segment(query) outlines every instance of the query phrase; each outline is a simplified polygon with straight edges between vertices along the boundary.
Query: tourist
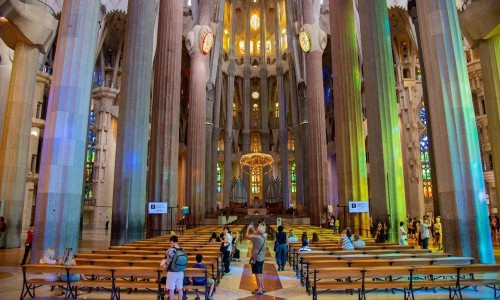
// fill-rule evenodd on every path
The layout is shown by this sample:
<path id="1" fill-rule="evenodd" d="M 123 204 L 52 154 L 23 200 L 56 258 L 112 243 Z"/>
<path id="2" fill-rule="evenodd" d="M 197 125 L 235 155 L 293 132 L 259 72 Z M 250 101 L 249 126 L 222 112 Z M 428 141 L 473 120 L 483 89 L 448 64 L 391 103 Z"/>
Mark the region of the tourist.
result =
<path id="1" fill-rule="evenodd" d="M 25 242 L 25 250 L 24 255 L 22 260 L 21 265 L 24 265 L 25 264 L 29 253 L 32 245 L 33 237 L 33 224 L 31 224 L 27 232 L 27 236 Z"/>
<path id="2" fill-rule="evenodd" d="M 385 231 L 384 227 L 380 221 L 377 226 L 376 233 L 374 238 L 376 243 L 381 243 L 386 241 L 385 235 Z"/>
<path id="3" fill-rule="evenodd" d="M 73 259 L 72 248 L 66 248 L 62 258 L 61 257 L 60 263 L 61 265 L 68 266 L 76 266 L 76 261 Z M 84 274 L 69 274 L 69 278 L 66 273 L 62 273 L 61 276 L 61 280 L 67 282 L 72 282 L 80 280 L 86 280 L 86 278 Z"/>
<path id="4" fill-rule="evenodd" d="M 46 264 L 55 265 L 59 262 L 55 259 L 55 252 L 54 248 L 49 248 L 44 251 L 44 253 L 42 259 L 40 259 L 39 263 L 42 264 Z M 42 275 L 44 280 L 46 281 L 53 282 L 58 281 L 60 277 L 60 275 L 55 273 L 43 273 Z"/>
<path id="5" fill-rule="evenodd" d="M 407 245 L 407 234 L 404 227 L 404 223 L 402 220 L 400 223 L 400 227 L 398 232 L 398 236 L 399 244 L 402 245 Z"/>
<path id="6" fill-rule="evenodd" d="M 183 267 L 177 268 L 180 267 L 172 262 L 182 261 L 178 258 L 182 255 L 186 256 L 185 255 L 185 251 L 178 245 L 178 236 L 174 235 L 170 237 L 170 247 L 167 251 L 165 256 L 166 258 L 159 264 L 167 269 L 167 274 L 166 287 L 169 291 L 169 299 L 172 300 L 174 299 L 174 294 L 176 288 L 178 292 L 178 300 L 183 299 L 183 291 L 184 269 L 181 268 Z M 187 262 L 187 255 L 184 260 Z M 177 259 L 173 260 L 176 255 Z M 182 271 L 178 270 L 182 269 Z M 184 261 L 180 262 L 183 263 Z"/>
<path id="7" fill-rule="evenodd" d="M 290 230 L 288 239 L 288 243 L 298 242 L 298 238 L 295 234 L 293 230 Z"/>
<path id="8" fill-rule="evenodd" d="M 307 241 L 309 244 L 308 235 L 307 237 L 307 233 L 305 230 L 302 234 L 301 241 L 304 242 L 302 241 Z"/>
<path id="9" fill-rule="evenodd" d="M 313 232 L 312 242 L 315 243 L 319 242 L 319 237 L 317 233 L 315 232 Z"/>
<path id="10" fill-rule="evenodd" d="M 250 260 L 252 267 L 252 272 L 255 276 L 257 284 L 257 289 L 251 293 L 254 294 L 261 294 L 265 293 L 264 284 L 263 268 L 265 257 L 265 247 L 266 243 L 265 232 L 265 227 L 259 226 L 256 231 L 251 223 L 247 228 L 245 238 L 252 242 L 252 255 Z"/>
<path id="11" fill-rule="evenodd" d="M 335 218 L 334 233 L 337 234 L 338 234 L 340 226 L 340 221 L 338 217 L 336 220 Z"/>
<path id="12" fill-rule="evenodd" d="M 436 217 L 434 225 L 435 243 L 438 247 L 438 251 L 443 250 L 442 247 L 442 225 L 440 221 L 440 216 Z"/>
<path id="13" fill-rule="evenodd" d="M 366 246 L 366 244 L 364 240 L 362 240 L 362 236 L 360 235 L 355 235 L 354 238 L 354 246 L 355 248 L 364 247 Z"/>
<path id="14" fill-rule="evenodd" d="M 284 230 L 283 226 L 279 225 L 281 226 L 278 226 L 278 234 L 277 232 L 275 243 L 276 259 L 278 266 L 278 271 L 284 271 L 284 268 L 286 264 L 287 258 L 288 243 L 286 235 L 286 233 L 282 231 Z"/>
<path id="15" fill-rule="evenodd" d="M 419 227 L 421 235 L 422 245 L 422 249 L 428 249 L 428 241 L 430 237 L 430 226 L 431 228 L 430 221 L 427 215 L 424 216 L 424 221 L 420 223 Z"/>
<path id="16" fill-rule="evenodd" d="M 212 278 L 196 277 L 192 277 L 193 285 L 198 286 L 205 286 L 209 288 L 209 292 L 207 296 L 208 300 L 213 300 L 214 281 Z M 207 268 L 203 263 L 203 255 L 197 253 L 196 257 L 196 261 L 197 263 L 192 267 L 194 268 L 198 268 L 207 270 Z M 195 299 L 195 300 L 199 300 L 199 291 L 200 290 L 196 289 L 196 293 L 197 295 Z"/>
<path id="17" fill-rule="evenodd" d="M 332 231 L 334 230 L 334 226 L 335 220 L 333 216 L 333 218 L 331 217 L 330 216 L 328 222 L 329 226 L 329 230 L 333 230 Z"/>
<path id="18" fill-rule="evenodd" d="M 223 255 L 224 271 L 225 274 L 229 275 L 231 274 L 230 267 L 231 257 L 230 259 L 232 248 L 232 243 L 233 239 L 230 233 L 229 227 L 225 226 L 223 229 L 223 237 L 221 246 L 220 250 Z"/>
<path id="19" fill-rule="evenodd" d="M 345 234 L 342 234 L 339 240 L 338 245 L 340 247 L 344 250 L 354 250 L 354 243 L 352 239 L 352 233 L 350 228 L 348 226 L 345 231 Z"/>
<path id="20" fill-rule="evenodd" d="M 303 242 L 302 240 L 302 246 L 303 247 L 299 248 L 299 253 L 312 251 L 312 250 L 308 245 L 308 240 L 304 240 Z"/>
<path id="21" fill-rule="evenodd" d="M 220 242 L 220 240 L 218 238 L 216 233 L 214 232 L 213 231 L 209 240 L 209 242 Z"/>

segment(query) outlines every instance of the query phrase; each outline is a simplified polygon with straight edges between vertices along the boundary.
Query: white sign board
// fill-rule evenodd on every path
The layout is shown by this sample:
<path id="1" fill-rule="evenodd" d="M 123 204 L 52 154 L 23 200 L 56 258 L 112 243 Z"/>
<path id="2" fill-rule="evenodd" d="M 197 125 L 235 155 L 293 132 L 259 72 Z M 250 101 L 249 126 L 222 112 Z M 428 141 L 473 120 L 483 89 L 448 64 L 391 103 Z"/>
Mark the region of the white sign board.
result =
<path id="1" fill-rule="evenodd" d="M 367 201 L 349 201 L 349 213 L 368 213 L 369 211 L 369 206 Z"/>
<path id="2" fill-rule="evenodd" d="M 148 205 L 148 213 L 151 214 L 164 214 L 168 213 L 168 203 L 166 202 L 149 202 Z"/>
<path id="3" fill-rule="evenodd" d="M 282 224 L 282 218 L 277 218 L 277 226 L 281 226 Z"/>

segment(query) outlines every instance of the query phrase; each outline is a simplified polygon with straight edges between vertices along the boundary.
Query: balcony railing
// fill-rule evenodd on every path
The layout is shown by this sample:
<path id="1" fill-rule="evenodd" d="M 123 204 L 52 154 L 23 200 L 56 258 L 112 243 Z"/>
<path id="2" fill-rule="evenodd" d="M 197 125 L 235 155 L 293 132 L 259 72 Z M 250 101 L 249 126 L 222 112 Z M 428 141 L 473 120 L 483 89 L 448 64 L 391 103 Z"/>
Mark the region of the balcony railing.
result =
<path id="1" fill-rule="evenodd" d="M 96 199 L 84 199 L 84 206 L 95 206 L 96 204 Z"/>

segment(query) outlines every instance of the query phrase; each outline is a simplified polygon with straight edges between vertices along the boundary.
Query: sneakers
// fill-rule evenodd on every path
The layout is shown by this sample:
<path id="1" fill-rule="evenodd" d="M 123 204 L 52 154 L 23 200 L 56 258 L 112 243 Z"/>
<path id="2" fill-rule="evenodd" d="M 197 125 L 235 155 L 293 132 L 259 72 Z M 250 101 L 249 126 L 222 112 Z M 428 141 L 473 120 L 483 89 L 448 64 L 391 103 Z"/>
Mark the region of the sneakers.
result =
<path id="1" fill-rule="evenodd" d="M 230 272 L 225 272 L 224 275 L 231 275 L 232 273 L 232 271 L 228 271 Z"/>

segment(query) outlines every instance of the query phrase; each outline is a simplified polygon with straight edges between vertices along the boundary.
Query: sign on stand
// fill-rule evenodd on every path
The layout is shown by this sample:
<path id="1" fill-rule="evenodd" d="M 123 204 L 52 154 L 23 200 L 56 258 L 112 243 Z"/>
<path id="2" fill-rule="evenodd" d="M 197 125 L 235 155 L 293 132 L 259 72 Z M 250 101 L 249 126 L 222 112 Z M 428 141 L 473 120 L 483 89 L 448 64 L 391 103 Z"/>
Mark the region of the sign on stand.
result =
<path id="1" fill-rule="evenodd" d="M 151 214 L 167 214 L 168 210 L 168 203 L 166 202 L 148 202 L 148 213 Z"/>
<path id="2" fill-rule="evenodd" d="M 366 201 L 349 201 L 349 213 L 368 213 L 369 211 L 369 203 Z"/>

